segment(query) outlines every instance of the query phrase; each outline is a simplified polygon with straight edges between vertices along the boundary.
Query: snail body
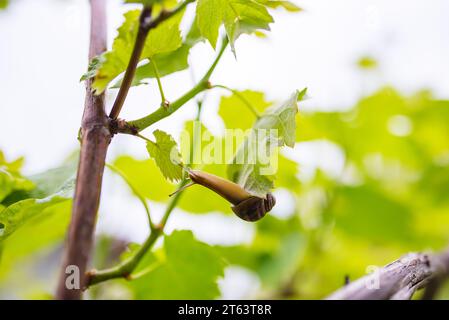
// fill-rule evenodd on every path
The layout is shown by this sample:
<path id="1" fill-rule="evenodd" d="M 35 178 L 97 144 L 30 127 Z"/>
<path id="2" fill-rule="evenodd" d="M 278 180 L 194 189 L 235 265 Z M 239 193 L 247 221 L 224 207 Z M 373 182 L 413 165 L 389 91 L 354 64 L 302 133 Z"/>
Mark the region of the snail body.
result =
<path id="1" fill-rule="evenodd" d="M 197 170 L 188 170 L 189 176 L 193 183 L 201 185 L 213 191 L 234 205 L 231 208 L 236 215 L 243 220 L 253 222 L 261 219 L 273 208 L 276 202 L 274 196 L 269 192 L 265 198 L 258 197 L 251 194 L 240 186 L 235 183 L 212 174 Z"/>

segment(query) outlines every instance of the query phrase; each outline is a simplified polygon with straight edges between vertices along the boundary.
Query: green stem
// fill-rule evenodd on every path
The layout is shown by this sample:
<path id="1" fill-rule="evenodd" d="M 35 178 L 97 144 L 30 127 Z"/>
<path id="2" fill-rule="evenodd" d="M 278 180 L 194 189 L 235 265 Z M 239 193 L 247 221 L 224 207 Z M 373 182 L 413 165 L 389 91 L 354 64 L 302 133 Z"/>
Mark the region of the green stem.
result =
<path id="1" fill-rule="evenodd" d="M 171 214 L 178 203 L 184 190 L 180 190 L 170 199 L 159 225 L 152 227 L 150 235 L 133 256 L 112 268 L 99 271 L 93 270 L 88 273 L 87 286 L 91 286 L 108 280 L 120 278 L 131 279 L 131 274 L 138 265 L 143 257 L 152 247 L 163 231 Z M 135 121 L 131 123 L 140 131 L 157 121 L 168 116 L 168 112 L 172 113 L 192 98 L 198 93 L 210 87 L 208 81 L 223 54 L 228 43 L 226 38 L 219 53 L 214 62 L 200 82 L 186 94 L 175 102 L 166 110 L 161 107 L 154 113 L 149 116 L 149 120 L 144 120 L 143 124 L 151 123 L 144 127 L 137 126 Z M 179 189 L 183 187 L 189 182 L 188 177 L 186 174 L 179 185 Z M 153 122 L 150 122 L 158 117 L 152 115 L 161 110 L 164 112 L 161 118 Z M 201 102 L 198 106 L 197 118 L 199 121 L 201 109 Z M 137 134 L 141 139 L 152 141 L 141 135 Z M 191 156 L 194 154 L 193 146 L 191 146 Z"/>
<path id="2" fill-rule="evenodd" d="M 201 80 L 190 90 L 174 102 L 170 104 L 168 108 L 160 107 L 152 113 L 142 118 L 133 121 L 129 121 L 128 124 L 133 127 L 139 131 L 141 131 L 173 113 L 197 95 L 205 90 L 210 89 L 210 85 L 209 80 L 211 76 L 222 56 L 228 44 L 228 40 L 225 36 L 221 48 L 218 54 L 213 63 L 208 70 Z"/>
<path id="3" fill-rule="evenodd" d="M 99 271 L 93 270 L 88 273 L 88 287 L 108 280 L 119 278 L 129 278 L 132 272 L 137 266 L 143 257 L 152 247 L 158 238 L 162 233 L 162 229 L 157 228 L 152 231 L 147 239 L 133 256 L 114 267 L 107 269 Z"/>
<path id="4" fill-rule="evenodd" d="M 159 71 L 155 62 L 154 59 L 150 59 L 150 62 L 153 68 L 156 78 L 159 90 L 161 97 L 161 106 L 166 107 L 168 107 L 168 101 L 166 100 L 162 85 L 160 76 Z"/>
<path id="5" fill-rule="evenodd" d="M 88 273 L 88 287 L 108 280 L 120 278 L 131 279 L 130 275 L 138 265 L 144 256 L 152 247 L 161 234 L 163 234 L 163 230 L 173 210 L 176 206 L 181 196 L 182 191 L 172 197 L 158 226 L 156 226 L 152 229 L 150 234 L 146 241 L 142 245 L 133 256 L 112 268 L 99 271 L 93 270 Z M 182 187 L 188 181 L 186 177 L 181 182 L 179 186 Z"/>
<path id="6" fill-rule="evenodd" d="M 254 106 L 239 92 L 238 91 L 223 85 L 214 85 L 213 88 L 221 88 L 231 92 L 239 99 L 243 102 L 248 109 L 257 117 L 255 118 L 260 118 L 261 115 L 260 114 Z"/>
<path id="7" fill-rule="evenodd" d="M 181 190 L 181 191 L 175 194 L 170 200 L 169 204 L 167 205 L 166 210 L 160 222 L 159 226 L 163 229 L 166 225 L 169 218 L 173 210 L 176 206 L 180 199 L 181 195 L 182 195 L 184 190 Z M 183 186 L 187 184 L 188 180 L 185 176 L 179 184 L 178 188 L 182 188 Z"/>

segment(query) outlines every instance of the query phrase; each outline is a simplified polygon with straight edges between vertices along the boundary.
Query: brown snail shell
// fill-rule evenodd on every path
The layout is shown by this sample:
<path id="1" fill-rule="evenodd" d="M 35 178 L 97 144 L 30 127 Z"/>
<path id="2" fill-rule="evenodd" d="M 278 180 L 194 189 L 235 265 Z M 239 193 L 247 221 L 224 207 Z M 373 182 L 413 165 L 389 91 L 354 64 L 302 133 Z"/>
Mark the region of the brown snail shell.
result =
<path id="1" fill-rule="evenodd" d="M 253 196 L 243 201 L 236 205 L 231 207 L 233 211 L 237 216 L 246 221 L 252 222 L 257 221 L 263 218 L 274 206 L 276 202 L 275 197 L 269 192 L 266 199 Z"/>

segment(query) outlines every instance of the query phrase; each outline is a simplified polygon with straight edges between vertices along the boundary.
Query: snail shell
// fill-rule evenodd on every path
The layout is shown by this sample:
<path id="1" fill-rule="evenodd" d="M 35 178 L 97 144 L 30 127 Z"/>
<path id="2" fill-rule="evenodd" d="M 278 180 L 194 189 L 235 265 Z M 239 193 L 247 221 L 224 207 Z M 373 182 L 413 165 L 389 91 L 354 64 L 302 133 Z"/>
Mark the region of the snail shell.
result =
<path id="1" fill-rule="evenodd" d="M 274 206 L 276 202 L 275 197 L 270 193 L 268 193 L 266 199 L 253 196 L 243 201 L 236 205 L 231 207 L 233 211 L 237 216 L 246 221 L 252 222 L 257 221 L 263 218 Z"/>

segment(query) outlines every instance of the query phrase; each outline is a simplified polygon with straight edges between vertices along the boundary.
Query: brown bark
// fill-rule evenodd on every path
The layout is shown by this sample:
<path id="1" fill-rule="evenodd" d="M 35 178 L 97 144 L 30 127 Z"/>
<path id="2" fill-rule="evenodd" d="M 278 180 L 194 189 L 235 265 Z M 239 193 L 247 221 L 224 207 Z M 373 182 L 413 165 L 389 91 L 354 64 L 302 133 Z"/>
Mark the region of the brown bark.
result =
<path id="1" fill-rule="evenodd" d="M 421 253 L 411 253 L 393 262 L 373 273 L 367 276 L 361 278 L 349 284 L 330 295 L 327 299 L 338 300 L 406 300 L 411 299 L 416 290 L 423 288 L 430 284 L 434 280 L 449 276 L 449 249 L 441 253 L 432 255 Z"/>
<path id="2" fill-rule="evenodd" d="M 73 201 L 72 218 L 70 223 L 59 281 L 56 294 L 56 299 L 82 299 L 82 289 L 85 285 L 86 278 L 85 273 L 92 247 L 96 216 L 98 210 L 101 190 L 102 179 L 107 151 L 111 138 L 109 127 L 109 121 L 105 111 L 104 93 L 98 96 L 93 94 L 91 88 L 92 80 L 87 80 L 86 85 L 86 96 L 81 128 L 82 139 L 80 156 L 75 193 Z M 107 31 L 106 26 L 106 0 L 90 0 L 91 12 L 91 23 L 90 40 L 89 61 L 106 50 Z M 71 274 L 66 274 L 67 266 L 74 266 L 78 267 L 80 279 L 80 289 L 69 289 L 66 285 L 66 279 Z"/>

